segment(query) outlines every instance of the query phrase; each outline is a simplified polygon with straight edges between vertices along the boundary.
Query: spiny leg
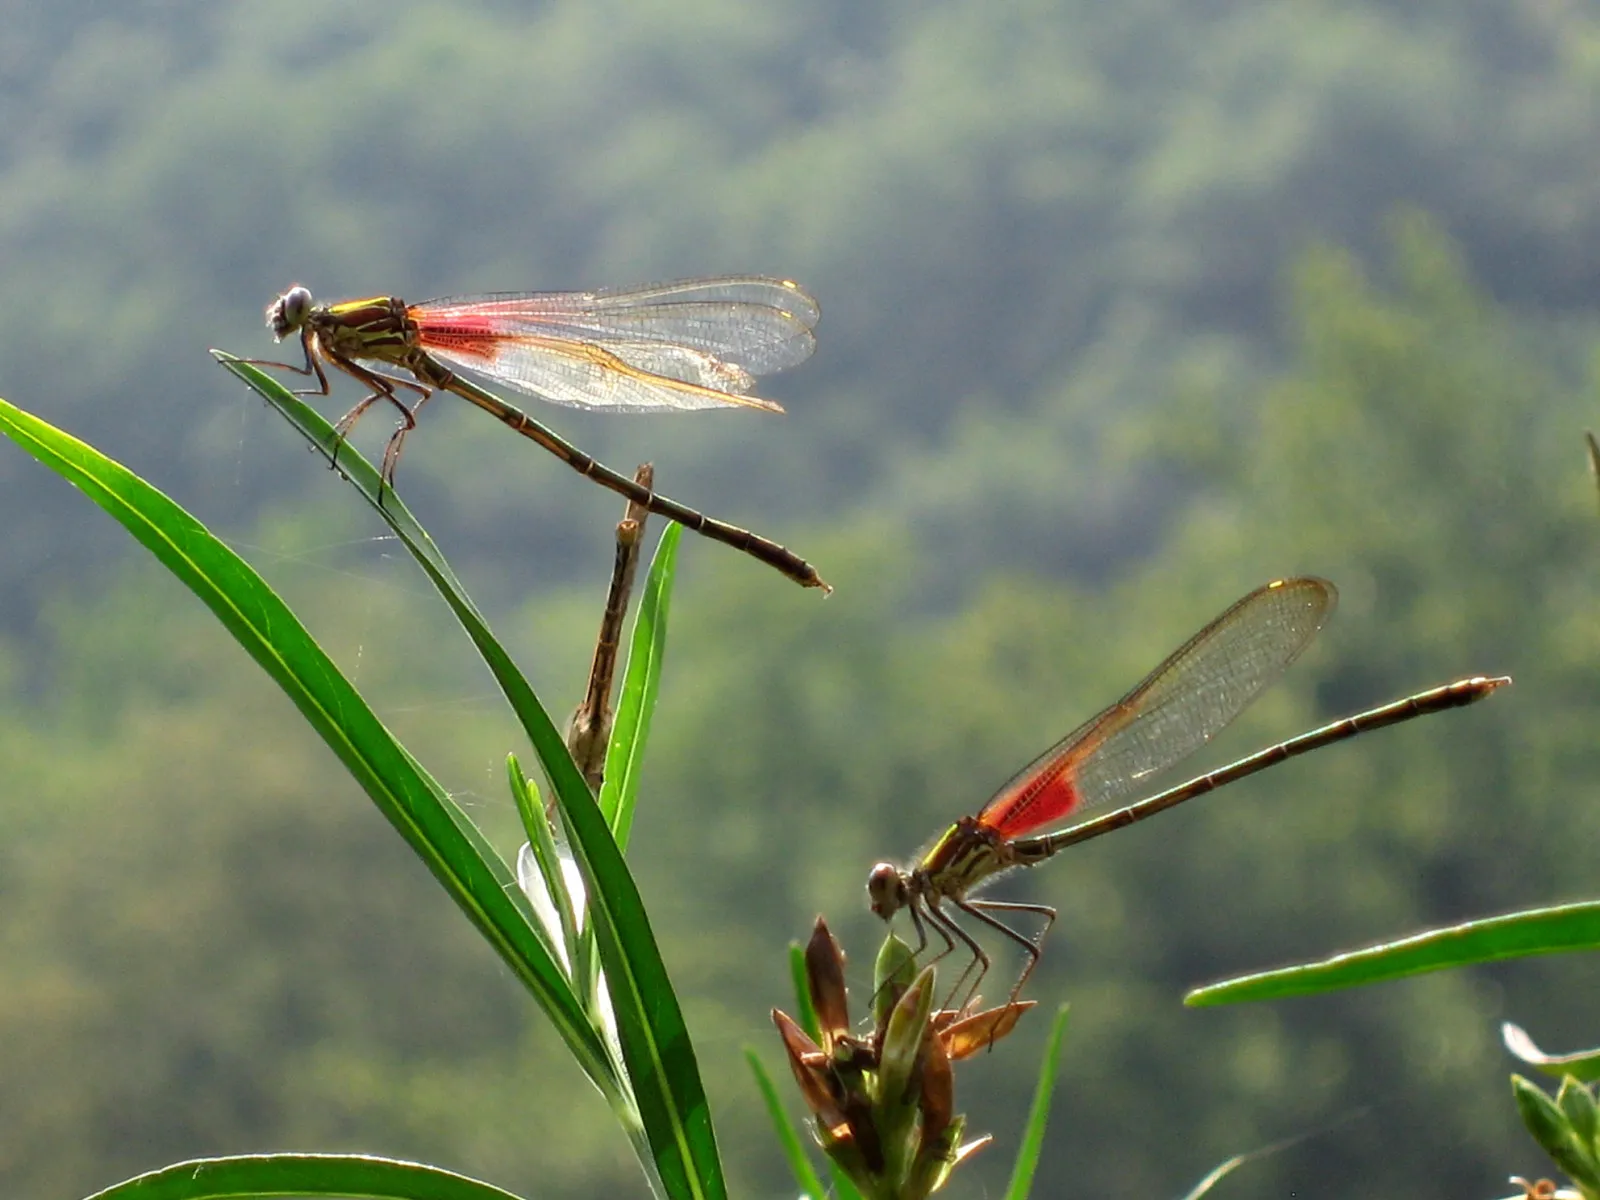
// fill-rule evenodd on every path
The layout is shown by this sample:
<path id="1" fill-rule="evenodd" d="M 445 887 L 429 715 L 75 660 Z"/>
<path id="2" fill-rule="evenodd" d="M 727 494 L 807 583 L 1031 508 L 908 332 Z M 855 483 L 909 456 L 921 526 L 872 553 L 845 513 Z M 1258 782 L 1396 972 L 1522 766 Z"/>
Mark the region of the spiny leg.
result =
<path id="1" fill-rule="evenodd" d="M 431 389 L 412 381 L 395 378 L 369 370 L 342 355 L 330 354 L 329 359 L 337 366 L 373 390 L 339 419 L 334 428 L 340 445 L 374 401 L 388 400 L 400 414 L 400 421 L 385 447 L 380 470 L 380 500 L 382 485 L 393 490 L 394 476 L 406 434 L 416 427 L 415 412 L 433 394 Z M 399 399 L 396 389 L 402 387 L 416 392 L 420 397 L 414 406 L 408 406 Z"/>
<path id="2" fill-rule="evenodd" d="M 302 329 L 300 338 L 305 361 L 303 366 L 271 360 L 243 359 L 238 361 L 251 365 L 277 368 L 308 376 L 315 376 L 319 384 L 318 388 L 298 389 L 291 390 L 291 394 L 297 396 L 329 395 L 331 390 L 328 380 L 310 346 L 310 329 Z"/>
<path id="3" fill-rule="evenodd" d="M 955 943 L 943 926 L 942 920 L 943 914 L 933 911 L 931 902 L 927 924 L 938 934 L 944 944 L 944 948 L 920 966 L 934 965 L 954 951 Z M 913 958 L 920 958 L 928 945 L 928 940 L 924 932 L 923 922 L 916 906 L 912 906 L 911 911 L 914 925 L 918 932 L 919 942 L 914 952 Z"/>
<path id="4" fill-rule="evenodd" d="M 393 490 L 395 471 L 398 465 L 405 437 L 416 425 L 416 418 L 421 408 L 435 393 L 433 389 L 402 381 L 395 381 L 406 386 L 415 388 L 419 393 L 419 399 L 408 409 L 396 400 L 397 405 L 405 414 L 406 419 L 397 427 L 386 445 L 383 460 L 381 476 Z"/>
<path id="5" fill-rule="evenodd" d="M 419 388 L 421 395 L 417 402 L 408 409 L 391 396 L 405 415 L 405 419 L 399 424 L 391 435 L 386 445 L 383 457 L 380 478 L 393 490 L 394 478 L 406 435 L 416 427 L 416 415 L 424 403 L 435 393 L 431 389 Z"/>
<path id="6" fill-rule="evenodd" d="M 927 929 L 930 925 L 944 942 L 946 946 L 925 966 L 938 961 L 953 951 L 954 945 L 948 933 L 930 916 L 926 923 L 921 913 L 921 901 L 914 899 L 905 906 L 917 935 L 917 944 L 912 951 L 912 961 L 919 959 L 929 945 Z M 893 977 L 887 977 L 881 982 L 872 995 L 870 1006 L 875 1008 L 880 995 L 894 982 Z"/>
<path id="7" fill-rule="evenodd" d="M 918 938 L 917 944 L 912 953 L 913 959 L 919 957 L 927 947 L 928 942 L 925 926 L 921 918 L 917 904 L 914 899 L 907 909 Z"/>
<path id="8" fill-rule="evenodd" d="M 966 912 L 1000 932 L 1010 940 L 1021 946 L 1029 957 L 1027 962 L 1008 995 L 1007 1007 L 1015 1004 L 1022 988 L 1040 961 L 1042 941 L 1056 919 L 1056 909 L 1046 905 L 988 900 L 955 901 Z M 1032 913 L 1044 918 L 1044 924 L 1034 938 L 1030 940 L 1011 927 L 989 914 L 996 911 Z"/>
<path id="9" fill-rule="evenodd" d="M 930 896 L 927 901 L 929 923 L 941 930 L 948 943 L 953 938 L 960 941 L 972 956 L 950 992 L 946 1006 L 959 1012 L 971 1003 L 991 964 L 990 958 L 973 937 L 939 906 L 937 898 Z M 951 897 L 952 903 L 964 911 L 972 911 L 966 901 Z M 973 976 L 969 986 L 966 981 L 969 975 Z M 955 1003 L 957 996 L 961 996 L 961 1003 Z M 980 914 L 973 914 L 986 921 Z"/>
<path id="10" fill-rule="evenodd" d="M 337 454 L 356 424 L 374 402 L 386 398 L 394 402 L 405 415 L 386 444 L 380 474 L 380 496 L 383 485 L 392 489 L 394 463 L 391 458 L 398 459 L 398 443 L 415 423 L 408 410 L 398 399 L 391 388 L 386 388 L 381 384 L 374 384 L 376 389 L 346 412 L 334 425 L 335 440 L 330 460 L 330 468 L 337 468 Z"/>

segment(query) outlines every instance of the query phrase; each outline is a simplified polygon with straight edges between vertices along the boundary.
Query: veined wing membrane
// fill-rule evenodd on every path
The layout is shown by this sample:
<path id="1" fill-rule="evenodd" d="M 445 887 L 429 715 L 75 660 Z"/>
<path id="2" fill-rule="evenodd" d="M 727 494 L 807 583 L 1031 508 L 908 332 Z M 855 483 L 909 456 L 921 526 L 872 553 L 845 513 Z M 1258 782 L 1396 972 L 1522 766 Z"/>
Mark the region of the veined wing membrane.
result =
<path id="1" fill-rule="evenodd" d="M 490 327 L 503 333 L 562 338 L 606 346 L 659 342 L 688 346 L 740 365 L 754 374 L 765 374 L 799 364 L 815 350 L 812 330 L 820 314 L 814 301 L 791 283 L 751 278 L 658 285 L 640 289 L 587 293 L 527 293 L 448 298 L 413 306 L 412 312 L 425 334 L 478 335 Z"/>
<path id="2" fill-rule="evenodd" d="M 739 406 L 782 412 L 776 403 L 746 394 L 755 380 L 742 368 L 685 347 L 629 345 L 626 349 L 647 365 L 634 365 L 623 354 L 595 344 L 523 335 L 513 339 L 462 338 L 459 345 L 449 338 L 424 338 L 422 344 L 433 356 L 559 405 L 619 412 L 689 411 Z"/>
<path id="3" fill-rule="evenodd" d="M 597 305 L 608 307 L 626 307 L 661 302 L 689 302 L 700 301 L 762 305 L 790 312 L 808 328 L 814 327 L 820 318 L 820 308 L 812 297 L 792 281 L 763 276 L 729 276 L 686 280 L 650 285 L 598 289 L 590 294 Z"/>
<path id="4" fill-rule="evenodd" d="M 1332 585 L 1312 577 L 1269 584 L 1241 599 L 1179 648 L 1128 694 L 1032 762 L 1009 781 L 979 814 L 979 822 L 1011 838 L 1126 796 L 1150 776 L 1187 757 L 1230 722 L 1308 646 L 1332 610 L 1336 595 Z"/>

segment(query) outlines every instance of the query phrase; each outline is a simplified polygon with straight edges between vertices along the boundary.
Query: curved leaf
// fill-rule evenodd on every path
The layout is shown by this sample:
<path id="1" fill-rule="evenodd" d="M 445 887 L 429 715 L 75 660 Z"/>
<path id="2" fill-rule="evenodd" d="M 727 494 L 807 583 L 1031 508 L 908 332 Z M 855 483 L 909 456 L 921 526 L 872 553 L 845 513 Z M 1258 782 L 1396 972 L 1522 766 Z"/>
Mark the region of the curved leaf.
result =
<path id="1" fill-rule="evenodd" d="M 424 1164 L 366 1156 L 286 1153 L 196 1160 L 172 1165 L 134 1178 L 94 1194 L 89 1200 L 217 1200 L 258 1197 L 338 1197 L 386 1200 L 520 1200 L 514 1194 L 471 1178 Z"/>
<path id="2" fill-rule="evenodd" d="M 626 850 L 639 785 L 640 771 L 662 672 L 675 559 L 682 526 L 669 522 L 658 543 L 634 624 L 627 665 L 619 694 L 599 803 L 620 848 Z"/>
<path id="3" fill-rule="evenodd" d="M 1321 993 L 1341 988 L 1388 981 L 1432 971 L 1520 957 L 1600 948 L 1600 902 L 1581 903 L 1522 911 L 1425 932 L 1396 941 L 1339 954 L 1320 961 L 1237 977 L 1193 990 L 1185 998 L 1185 1004 L 1199 1007 Z"/>
<path id="4" fill-rule="evenodd" d="M 765 1107 L 796 1183 L 802 1194 L 815 1200 L 821 1200 L 828 1192 L 806 1154 L 804 1143 L 788 1118 L 777 1090 L 755 1051 L 746 1047 L 745 1058 L 754 1076 Z"/>
<path id="5" fill-rule="evenodd" d="M 482 653 L 529 736 L 565 820 L 572 847 L 585 876 L 592 923 L 616 1016 L 636 1114 L 643 1124 L 661 1184 L 670 1195 L 721 1200 L 726 1191 L 707 1104 L 687 1030 L 635 886 L 613 838 L 560 733 L 463 591 L 435 546 L 369 464 L 340 442 L 328 422 L 270 376 L 221 352 L 214 352 L 222 363 L 277 408 L 352 481 L 412 551 Z M 663 619 L 675 544 L 665 534 L 650 576 Z"/>
<path id="6" fill-rule="evenodd" d="M 571 847 L 585 877 L 590 914 L 632 1090 L 663 1184 L 669 1195 L 694 1200 L 725 1200 L 726 1189 L 708 1106 L 689 1034 L 636 887 L 605 820 L 586 787 L 556 791 Z"/>
<path id="7" fill-rule="evenodd" d="M 559 969 L 535 931 L 535 919 L 512 874 L 469 819 L 392 736 L 288 608 L 249 565 L 169 498 L 91 447 L 0 400 L 0 430 L 107 510 L 207 605 L 238 642 L 277 683 L 549 1015 L 591 1079 L 615 1102 L 621 1093 L 603 1047 Z"/>
<path id="8" fill-rule="evenodd" d="M 1033 1177 L 1043 1148 L 1045 1131 L 1070 1008 L 1063 1004 L 1057 1011 L 1042 1060 L 1026 1127 L 1006 1194 L 1006 1200 L 1025 1200 L 1031 1189 Z"/>
<path id="9" fill-rule="evenodd" d="M 557 772 L 548 756 L 559 746 L 561 756 L 571 765 L 570 752 L 527 681 L 499 643 L 437 547 L 390 486 L 383 484 L 377 470 L 338 436 L 330 422 L 281 383 L 249 363 L 221 351 L 211 351 L 216 360 L 280 412 L 376 510 L 422 567 L 479 651 L 528 736 L 553 783 Z"/>
<path id="10" fill-rule="evenodd" d="M 1592 1082 L 1600 1078 L 1600 1049 L 1595 1048 L 1555 1055 L 1545 1053 L 1519 1025 L 1505 1021 L 1501 1026 L 1503 1042 L 1509 1052 L 1524 1062 L 1558 1078 L 1570 1075 L 1584 1082 Z"/>

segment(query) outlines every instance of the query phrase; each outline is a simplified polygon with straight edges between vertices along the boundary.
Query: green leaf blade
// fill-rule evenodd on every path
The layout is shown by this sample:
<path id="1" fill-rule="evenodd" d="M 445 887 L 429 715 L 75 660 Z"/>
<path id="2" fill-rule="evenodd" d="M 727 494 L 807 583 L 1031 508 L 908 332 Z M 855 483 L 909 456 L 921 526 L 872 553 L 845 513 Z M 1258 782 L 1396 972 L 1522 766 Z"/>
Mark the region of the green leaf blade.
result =
<path id="1" fill-rule="evenodd" d="M 745 1057 L 754 1077 L 766 1110 L 798 1188 L 807 1196 L 820 1200 L 828 1193 L 806 1153 L 804 1142 L 789 1119 L 773 1081 L 754 1050 L 746 1047 Z"/>
<path id="2" fill-rule="evenodd" d="M 1050 1106 L 1069 1014 L 1069 1006 L 1062 1004 L 1053 1022 L 1042 1061 L 1025 1131 L 1004 1200 L 1026 1200 L 1042 1153 Z"/>
<path id="3" fill-rule="evenodd" d="M 128 470 L 69 435 L 0 400 L 0 431 L 85 493 L 110 514 L 207 605 L 220 622 L 284 692 L 549 1015 L 583 1067 L 604 1093 L 614 1096 L 617 1085 L 603 1047 L 558 968 L 536 934 L 532 911 L 508 870 L 467 817 L 405 751 L 278 596 L 253 569 L 181 507 Z"/>
<path id="4" fill-rule="evenodd" d="M 1503 1022 L 1501 1028 L 1503 1042 L 1508 1052 L 1525 1063 L 1559 1079 L 1568 1075 L 1591 1084 L 1600 1078 L 1600 1048 L 1593 1048 L 1561 1054 L 1550 1054 L 1543 1051 L 1523 1028 L 1511 1022 Z"/>
<path id="5" fill-rule="evenodd" d="M 383 483 L 377 470 L 339 437 L 323 416 L 266 373 L 224 352 L 212 351 L 220 364 L 249 386 L 281 415 L 344 476 L 390 527 L 430 579 L 480 653 L 528 737 L 553 784 L 560 767 L 553 764 L 557 746 L 568 764 L 572 762 L 564 741 L 525 678 L 495 636 L 436 545 L 392 489 Z"/>
<path id="6" fill-rule="evenodd" d="M 633 1094 L 662 1182 L 670 1196 L 693 1200 L 725 1200 L 727 1193 L 709 1109 L 691 1041 L 635 883 L 598 807 L 579 777 L 577 789 L 556 791 L 572 848 L 586 879 L 589 909 Z"/>
<path id="7" fill-rule="evenodd" d="M 1429 931 L 1309 963 L 1241 976 L 1192 990 L 1185 998 L 1185 1004 L 1197 1007 L 1285 998 L 1389 981 L 1434 971 L 1537 955 L 1600 949 L 1600 902 L 1592 901 L 1516 912 Z"/>
<path id="8" fill-rule="evenodd" d="M 131 1179 L 96 1193 L 87 1200 L 224 1200 L 263 1197 L 342 1197 L 363 1200 L 520 1200 L 512 1192 L 426 1164 L 358 1155 L 284 1153 L 195 1160 L 176 1164 Z"/>
<path id="9" fill-rule="evenodd" d="M 641 768 L 662 673 L 676 555 L 682 527 L 670 522 L 660 538 L 642 595 L 630 643 L 628 661 L 619 695 L 608 751 L 599 806 L 621 849 L 626 850 L 638 793 Z"/>

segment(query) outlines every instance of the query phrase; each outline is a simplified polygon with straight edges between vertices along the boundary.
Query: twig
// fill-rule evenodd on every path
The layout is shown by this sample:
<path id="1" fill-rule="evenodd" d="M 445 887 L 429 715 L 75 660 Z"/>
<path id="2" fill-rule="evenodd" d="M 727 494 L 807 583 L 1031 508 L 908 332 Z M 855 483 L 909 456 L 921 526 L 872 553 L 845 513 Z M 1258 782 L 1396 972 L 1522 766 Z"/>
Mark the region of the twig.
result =
<path id="1" fill-rule="evenodd" d="M 610 698 L 623 623 L 638 562 L 648 509 L 630 500 L 624 517 L 616 527 L 616 556 L 585 697 L 569 723 L 567 741 L 576 763 L 591 787 L 597 794 L 603 782 L 605 760 L 613 718 Z M 653 486 L 653 467 L 649 463 L 639 466 L 633 479 L 646 490 Z"/>

